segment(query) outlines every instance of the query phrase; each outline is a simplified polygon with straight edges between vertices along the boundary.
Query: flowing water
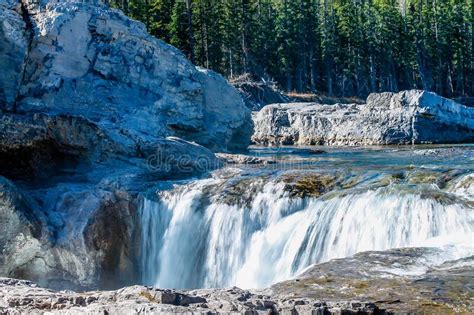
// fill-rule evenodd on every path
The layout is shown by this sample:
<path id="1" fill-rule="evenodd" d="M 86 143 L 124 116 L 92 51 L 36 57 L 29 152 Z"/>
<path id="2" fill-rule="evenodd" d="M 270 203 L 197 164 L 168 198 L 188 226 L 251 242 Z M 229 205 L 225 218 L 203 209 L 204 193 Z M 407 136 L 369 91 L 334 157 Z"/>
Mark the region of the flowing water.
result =
<path id="1" fill-rule="evenodd" d="M 228 166 L 212 172 L 208 178 L 173 183 L 171 188 L 159 189 L 143 202 L 140 210 L 142 231 L 141 259 L 144 283 L 165 288 L 189 288 L 238 286 L 244 288 L 262 288 L 293 277 L 312 264 L 348 256 L 362 251 L 425 246 L 449 248 L 444 257 L 437 257 L 438 262 L 474 255 L 474 147 L 469 147 L 427 149 L 397 148 L 348 149 L 326 148 L 327 153 L 319 155 L 310 154 L 307 150 L 291 148 L 275 149 L 252 149 L 252 154 L 260 156 L 271 156 L 280 162 L 274 165 L 246 166 Z"/>

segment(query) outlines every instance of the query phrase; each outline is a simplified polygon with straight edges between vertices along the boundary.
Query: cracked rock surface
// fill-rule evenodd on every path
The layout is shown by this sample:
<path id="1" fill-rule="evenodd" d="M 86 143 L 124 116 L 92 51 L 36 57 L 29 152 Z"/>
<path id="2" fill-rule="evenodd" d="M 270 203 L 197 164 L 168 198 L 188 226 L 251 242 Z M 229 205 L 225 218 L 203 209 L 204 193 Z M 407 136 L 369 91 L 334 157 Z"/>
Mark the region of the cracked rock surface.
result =
<path id="1" fill-rule="evenodd" d="M 471 313 L 473 309 L 472 296 L 469 290 L 472 285 L 472 257 L 446 262 L 440 265 L 429 265 L 429 257 L 438 255 L 440 250 L 432 248 L 406 248 L 386 251 L 363 252 L 347 258 L 337 259 L 313 266 L 295 279 L 276 284 L 267 289 L 257 291 L 240 289 L 235 287 L 224 289 L 170 290 L 157 289 L 143 286 L 132 286 L 113 291 L 94 291 L 78 293 L 71 291 L 55 291 L 44 289 L 29 281 L 0 278 L 0 310 L 7 313 L 14 312 L 61 314 L 158 314 L 169 313 L 224 314 L 236 313 L 253 314 L 433 314 Z"/>
<path id="2" fill-rule="evenodd" d="M 176 136 L 199 143 L 211 149 L 243 149 L 248 145 L 252 131 L 250 113 L 236 90 L 219 75 L 211 71 L 197 68 L 187 60 L 179 50 L 149 35 L 143 24 L 130 19 L 118 10 L 111 9 L 97 1 L 25 1 L 21 4 L 10 1 L 0 4 L 0 15 L 2 19 L 0 30 L 0 63 L 4 72 L 0 81 L 0 109 L 26 114 L 39 113 L 80 116 L 96 124 L 110 137 L 123 142 L 122 138 L 147 139 L 154 137 Z"/>
<path id="3" fill-rule="evenodd" d="M 397 93 L 374 93 L 369 96 L 366 104 L 344 104 L 326 105 L 311 103 L 296 103 L 267 105 L 253 116 L 255 127 L 255 132 L 252 138 L 255 143 L 268 145 L 388 145 L 430 143 L 468 143 L 474 141 L 474 109 L 465 106 L 430 92 L 418 90 L 411 90 Z"/>
<path id="4" fill-rule="evenodd" d="M 140 286 L 133 286 L 114 291 L 101 291 L 78 293 L 70 291 L 53 291 L 41 288 L 29 281 L 4 278 L 0 278 L 0 310 L 7 313 L 17 311 L 32 314 L 40 314 L 48 312 L 48 314 L 143 314 L 189 313 L 198 314 L 228 314 L 232 313 L 253 314 L 289 314 L 293 313 L 306 314 L 340 314 L 341 310 L 349 314 L 387 314 L 372 303 L 351 302 L 339 303 L 324 303 L 317 300 L 302 299 L 294 299 L 276 300 L 266 294 L 254 293 L 237 288 L 221 289 L 208 289 L 188 291 L 168 290 L 163 290 Z"/>

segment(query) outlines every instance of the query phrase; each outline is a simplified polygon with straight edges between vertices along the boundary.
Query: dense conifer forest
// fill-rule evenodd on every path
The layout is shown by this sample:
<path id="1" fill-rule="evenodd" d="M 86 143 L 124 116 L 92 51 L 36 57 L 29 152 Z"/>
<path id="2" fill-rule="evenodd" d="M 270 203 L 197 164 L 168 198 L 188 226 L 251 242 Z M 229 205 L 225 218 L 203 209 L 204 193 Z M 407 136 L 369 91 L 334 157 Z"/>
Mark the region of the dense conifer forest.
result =
<path id="1" fill-rule="evenodd" d="M 229 78 L 234 78 L 247 72 L 277 83 L 281 90 L 299 92 L 315 92 L 329 95 L 365 97 L 369 92 L 392 91 L 415 88 L 430 90 L 447 97 L 474 95 L 474 6 L 471 0 L 133 0 L 111 0 L 110 5 L 120 8 L 128 15 L 143 22 L 151 34 L 181 49 L 195 64 L 215 70 Z"/>

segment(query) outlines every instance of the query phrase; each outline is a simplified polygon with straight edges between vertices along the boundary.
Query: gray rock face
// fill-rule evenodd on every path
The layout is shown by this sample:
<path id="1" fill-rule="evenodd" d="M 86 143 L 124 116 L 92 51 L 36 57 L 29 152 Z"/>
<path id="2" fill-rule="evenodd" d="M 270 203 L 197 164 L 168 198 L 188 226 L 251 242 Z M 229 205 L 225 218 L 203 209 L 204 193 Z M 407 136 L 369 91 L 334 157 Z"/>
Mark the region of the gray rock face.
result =
<path id="1" fill-rule="evenodd" d="M 67 161 L 76 162 L 83 160 L 97 162 L 115 154 L 132 155 L 133 151 L 128 151 L 108 137 L 94 124 L 83 118 L 70 116 L 52 116 L 41 114 L 27 115 L 3 114 L 0 118 L 0 167 L 2 174 L 11 178 L 34 176 L 40 177 L 56 172 L 54 167 Z"/>
<path id="2" fill-rule="evenodd" d="M 52 189 L 19 189 L 12 182 L 0 177 L 0 228 L 3 232 L 0 238 L 0 274 L 13 277 L 32 279 L 47 287 L 84 289 L 99 286 L 106 287 L 129 282 L 134 280 L 133 276 L 136 272 L 131 252 L 136 211 L 132 196 L 125 192 L 110 187 L 93 188 L 86 184 L 60 184 Z"/>
<path id="3" fill-rule="evenodd" d="M 176 138 L 159 139 L 152 143 L 137 143 L 137 152 L 133 155 L 109 139 L 95 125 L 77 117 L 37 115 L 18 119 L 18 115 L 3 115 L 1 125 L 0 164 L 3 175 L 20 180 L 21 190 L 5 178 L 0 187 L 0 230 L 4 231 L 4 238 L 0 238 L 0 261 L 4 262 L 0 269 L 0 275 L 34 280 L 44 286 L 55 288 L 107 288 L 136 282 L 139 274 L 137 267 L 139 232 L 137 207 L 140 201 L 140 193 L 149 189 L 161 179 L 183 178 L 203 173 L 222 164 L 212 152 L 201 146 Z"/>
<path id="4" fill-rule="evenodd" d="M 111 138 L 119 138 L 125 133 L 136 138 L 178 136 L 199 143 L 212 149 L 242 149 L 248 145 L 252 131 L 250 113 L 236 90 L 217 74 L 207 70 L 198 69 L 188 61 L 180 51 L 149 35 L 142 24 L 128 18 L 119 11 L 110 9 L 96 1 L 69 0 L 65 1 L 25 1 L 27 23 L 24 22 L 20 14 L 9 6 L 1 6 L 2 26 L 0 30 L 0 62 L 6 73 L 0 80 L 0 108 L 13 109 L 20 113 L 46 113 L 52 115 L 62 114 L 83 117 L 95 123 Z"/>
<path id="5" fill-rule="evenodd" d="M 455 102 L 425 91 L 414 90 L 397 93 L 390 93 L 370 94 L 367 100 L 367 104 L 359 105 L 355 104 L 347 105 L 325 105 L 308 103 L 304 104 L 275 104 L 264 107 L 261 111 L 254 115 L 255 131 L 252 140 L 257 143 L 268 145 L 291 144 L 314 145 L 372 145 L 426 143 L 458 143 L 474 141 L 474 110 Z"/>
<path id="6" fill-rule="evenodd" d="M 0 21 L 0 68 L 2 72 L 0 78 L 0 108 L 12 109 L 17 99 L 24 71 L 25 61 L 28 49 L 26 26 L 20 14 L 17 13 L 18 7 L 13 0 L 0 3 L 0 17 L 2 17 Z"/>
<path id="7" fill-rule="evenodd" d="M 0 242 L 0 274 L 6 274 L 13 275 L 15 271 L 15 267 L 24 263 L 36 255 L 40 247 L 39 239 L 42 233 L 43 228 L 41 219 L 23 195 L 15 186 L 12 182 L 3 177 L 0 177 L 0 225 L 1 229 Z"/>

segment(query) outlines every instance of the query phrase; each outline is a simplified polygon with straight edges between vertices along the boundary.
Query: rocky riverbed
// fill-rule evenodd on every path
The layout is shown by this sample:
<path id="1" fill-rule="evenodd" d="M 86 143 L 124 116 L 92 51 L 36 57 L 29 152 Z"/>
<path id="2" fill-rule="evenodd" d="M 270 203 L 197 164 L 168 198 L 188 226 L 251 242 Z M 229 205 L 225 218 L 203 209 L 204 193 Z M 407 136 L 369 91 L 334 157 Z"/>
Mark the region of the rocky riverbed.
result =
<path id="1" fill-rule="evenodd" d="M 313 266 L 296 279 L 276 284 L 267 290 L 251 291 L 237 288 L 185 290 L 165 290 L 142 286 L 133 286 L 114 291 L 95 291 L 78 293 L 70 291 L 55 291 L 44 289 L 29 281 L 0 278 L 0 311 L 5 314 L 20 312 L 32 314 L 84 314 L 132 314 L 144 313 L 149 314 L 178 313 L 213 314 L 233 313 L 258 314 L 384 314 L 419 313 L 433 314 L 468 313 L 473 310 L 472 299 L 473 272 L 472 257 L 450 262 L 435 266 L 429 264 L 430 258 L 440 254 L 437 250 L 426 248 L 409 249 L 361 253 L 350 258 L 334 260 L 324 264 Z"/>

